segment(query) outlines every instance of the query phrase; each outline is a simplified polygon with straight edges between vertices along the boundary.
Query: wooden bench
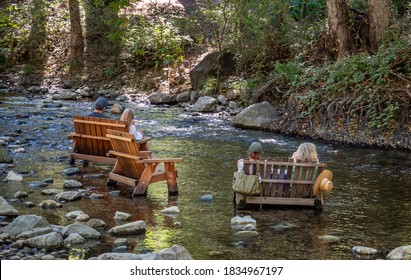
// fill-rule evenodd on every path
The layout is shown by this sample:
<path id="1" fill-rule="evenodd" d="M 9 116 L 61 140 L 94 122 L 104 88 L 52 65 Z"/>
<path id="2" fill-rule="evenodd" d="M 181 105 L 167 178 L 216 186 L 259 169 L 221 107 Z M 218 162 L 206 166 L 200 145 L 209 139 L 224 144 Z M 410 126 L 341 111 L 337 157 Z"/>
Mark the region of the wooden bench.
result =
<path id="1" fill-rule="evenodd" d="M 74 164 L 75 160 L 78 159 L 86 161 L 90 161 L 109 164 L 113 164 L 116 162 L 116 158 L 108 155 L 110 148 L 110 139 L 106 137 L 106 133 L 107 129 L 117 130 L 119 131 L 128 132 L 129 129 L 126 121 L 117 120 L 105 118 L 100 118 L 84 116 L 73 116 L 74 130 L 75 132 L 70 134 L 69 138 L 73 139 L 73 147 L 70 159 L 70 164 Z"/>
<path id="2" fill-rule="evenodd" d="M 131 196 L 140 195 L 145 195 L 147 190 L 148 185 L 156 182 L 167 181 L 168 190 L 169 194 L 178 194 L 177 177 L 177 172 L 175 168 L 175 163 L 182 162 L 183 158 L 166 158 L 160 159 L 154 158 L 150 158 L 151 152 L 146 150 L 146 140 L 136 141 L 133 135 L 128 133 L 112 130 L 107 130 L 107 136 L 110 140 L 112 149 L 109 153 L 116 156 L 117 160 L 112 171 L 109 174 L 109 178 L 107 182 L 107 186 L 114 185 L 118 182 L 135 188 Z"/>
<path id="3" fill-rule="evenodd" d="M 321 210 L 323 205 L 323 198 L 324 191 L 318 190 L 314 195 L 314 185 L 319 174 L 325 170 L 326 164 L 322 163 L 304 162 L 300 162 L 294 163 L 291 159 L 285 158 L 276 158 L 271 160 L 259 161 L 260 168 L 261 184 L 262 190 L 260 195 L 250 196 L 234 193 L 234 198 L 236 207 L 243 207 L 249 204 L 258 204 L 261 206 L 265 204 L 272 205 L 306 206 Z M 257 161 L 244 160 L 244 172 L 248 175 L 250 165 L 253 165 L 253 172 L 255 175 L 257 168 L 256 169 Z"/>

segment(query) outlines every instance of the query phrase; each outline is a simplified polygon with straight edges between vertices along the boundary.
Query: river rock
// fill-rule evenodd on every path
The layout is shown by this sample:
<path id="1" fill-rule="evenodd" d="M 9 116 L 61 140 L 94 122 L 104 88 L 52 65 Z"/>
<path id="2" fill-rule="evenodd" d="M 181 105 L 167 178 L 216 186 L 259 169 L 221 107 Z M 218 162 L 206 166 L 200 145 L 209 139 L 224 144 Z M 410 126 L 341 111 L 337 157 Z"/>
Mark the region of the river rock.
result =
<path id="1" fill-rule="evenodd" d="M 263 129 L 274 123 L 279 121 L 280 117 L 276 109 L 268 102 L 264 101 L 265 102 L 254 104 L 248 107 L 243 110 L 238 114 L 236 116 L 234 120 L 234 125 L 237 127 L 255 129 Z"/>
<path id="2" fill-rule="evenodd" d="M 228 100 L 227 97 L 223 96 L 225 95 L 220 95 L 217 97 L 217 101 L 218 100 L 220 104 L 225 105 L 223 106 L 227 105 Z"/>
<path id="3" fill-rule="evenodd" d="M 175 103 L 175 98 L 165 93 L 154 93 L 149 96 L 149 100 L 151 104 L 159 105 L 162 104 L 171 104 Z"/>
<path id="4" fill-rule="evenodd" d="M 176 206 L 171 206 L 173 207 L 169 207 L 164 209 L 159 212 L 162 214 L 167 214 L 176 215 L 180 213 L 180 211 L 178 207 Z"/>
<path id="5" fill-rule="evenodd" d="M 75 233 L 68 234 L 70 235 L 65 239 L 64 238 L 64 243 L 65 245 L 72 244 L 77 244 L 84 243 L 86 241 L 79 233 L 75 232 Z"/>
<path id="6" fill-rule="evenodd" d="M 63 185 L 63 188 L 69 189 L 73 189 L 82 188 L 83 186 L 84 185 L 80 182 L 75 180 L 66 180 Z"/>
<path id="7" fill-rule="evenodd" d="M 409 246 L 404 246 L 398 247 L 391 251 L 387 256 L 387 260 L 411 260 L 411 245 L 407 245 Z"/>
<path id="8" fill-rule="evenodd" d="M 1 196 L 0 197 L 0 216 L 16 216 L 18 215 L 18 211 L 12 206 Z"/>
<path id="9" fill-rule="evenodd" d="M 103 220 L 99 219 L 93 218 L 89 220 L 88 220 L 86 224 L 88 226 L 94 228 L 106 227 L 106 223 Z"/>
<path id="10" fill-rule="evenodd" d="M 356 246 L 352 248 L 352 253 L 358 255 L 374 255 L 378 253 L 379 251 L 373 248 L 361 246 Z"/>
<path id="11" fill-rule="evenodd" d="M 108 232 L 113 235 L 132 235 L 142 233 L 146 231 L 146 223 L 141 220 L 133 222 L 111 228 Z"/>
<path id="12" fill-rule="evenodd" d="M 49 233 L 31 238 L 25 240 L 25 245 L 37 248 L 56 249 L 63 247 L 64 244 L 63 239 L 61 234 L 56 232 L 53 232 Z"/>
<path id="13" fill-rule="evenodd" d="M 215 198 L 212 194 L 204 194 L 206 195 L 203 195 L 198 199 L 205 202 L 212 202 L 216 199 Z"/>
<path id="14" fill-rule="evenodd" d="M 28 197 L 28 193 L 24 191 L 20 191 L 16 192 L 13 196 L 18 199 L 24 198 Z"/>
<path id="15" fill-rule="evenodd" d="M 63 205 L 53 200 L 45 200 L 41 202 L 37 205 L 41 208 L 48 209 L 61 208 L 62 206 Z"/>
<path id="16" fill-rule="evenodd" d="M 54 231 L 53 230 L 52 227 L 45 227 L 41 228 L 34 228 L 27 231 L 25 231 L 21 233 L 16 236 L 17 239 L 26 239 L 31 238 L 49 233 Z"/>
<path id="17" fill-rule="evenodd" d="M 324 235 L 317 237 L 321 240 L 322 240 L 326 242 L 337 242 L 341 240 L 341 238 L 337 236 L 329 235 Z"/>
<path id="18" fill-rule="evenodd" d="M 188 92 L 185 92 L 181 93 L 176 96 L 176 100 L 178 103 L 182 103 L 189 102 L 190 100 L 190 93 Z"/>
<path id="19" fill-rule="evenodd" d="M 48 186 L 48 184 L 41 181 L 31 181 L 33 182 L 29 182 L 28 185 L 29 187 L 34 188 L 43 188 Z"/>
<path id="20" fill-rule="evenodd" d="M 72 175 L 77 174 L 81 172 L 79 168 L 75 167 L 69 167 L 71 168 L 67 168 L 62 171 L 61 170 L 61 174 L 69 176 L 70 175 Z"/>
<path id="21" fill-rule="evenodd" d="M 13 158 L 8 150 L 7 150 L 2 147 L 0 147 L 0 163 L 13 163 Z"/>
<path id="22" fill-rule="evenodd" d="M 118 211 L 117 210 L 113 219 L 115 220 L 122 221 L 127 221 L 131 216 L 131 214 L 123 212 Z"/>
<path id="23" fill-rule="evenodd" d="M 86 214 L 83 211 L 79 210 L 75 211 L 73 211 L 66 214 L 65 217 L 69 219 L 76 219 L 79 215 Z"/>
<path id="24" fill-rule="evenodd" d="M 19 182 L 23 181 L 23 176 L 12 171 L 9 171 L 6 177 L 6 180 L 9 181 Z"/>
<path id="25" fill-rule="evenodd" d="M 98 260 L 142 260 L 142 258 L 140 256 L 140 255 L 132 253 L 105 253 L 98 256 Z"/>
<path id="26" fill-rule="evenodd" d="M 80 192 L 76 191 L 66 191 L 58 194 L 53 197 L 57 200 L 72 201 L 73 201 L 81 199 L 83 196 Z"/>
<path id="27" fill-rule="evenodd" d="M 58 189 L 45 189 L 41 191 L 41 194 L 46 195 L 55 195 L 60 193 L 62 191 Z"/>
<path id="28" fill-rule="evenodd" d="M 241 231 L 252 231 L 256 229 L 256 220 L 255 220 L 248 215 L 241 217 L 240 216 L 236 216 L 231 219 L 231 225 L 234 230 Z"/>
<path id="29" fill-rule="evenodd" d="M 174 245 L 170 248 L 168 248 L 160 251 L 158 254 L 162 260 L 190 260 L 194 259 L 192 257 L 184 246 L 178 245 Z"/>
<path id="30" fill-rule="evenodd" d="M 37 228 L 49 227 L 50 225 L 47 220 L 43 217 L 35 215 L 22 215 L 13 220 L 10 224 L 4 227 L 2 232 L 11 235 L 9 236 L 14 236 L 26 231 L 28 231 L 32 229 Z"/>
<path id="31" fill-rule="evenodd" d="M 86 214 L 80 214 L 82 215 L 78 215 L 75 220 L 79 222 L 88 222 L 86 221 L 90 220 L 90 216 Z"/>
<path id="32" fill-rule="evenodd" d="M 80 234 L 83 238 L 90 239 L 97 239 L 101 237 L 100 233 L 94 229 L 88 226 L 80 224 L 71 224 L 63 228 L 61 232 L 64 237 L 68 237 L 71 233 L 76 233 Z"/>
<path id="33" fill-rule="evenodd" d="M 209 96 L 203 96 L 198 99 L 195 104 L 191 107 L 190 111 L 193 112 L 211 112 L 215 110 L 216 109 L 216 105 L 218 102 L 216 98 Z"/>
<path id="34" fill-rule="evenodd" d="M 23 205 L 28 208 L 32 208 L 36 206 L 34 202 L 30 201 L 25 201 L 24 200 Z"/>

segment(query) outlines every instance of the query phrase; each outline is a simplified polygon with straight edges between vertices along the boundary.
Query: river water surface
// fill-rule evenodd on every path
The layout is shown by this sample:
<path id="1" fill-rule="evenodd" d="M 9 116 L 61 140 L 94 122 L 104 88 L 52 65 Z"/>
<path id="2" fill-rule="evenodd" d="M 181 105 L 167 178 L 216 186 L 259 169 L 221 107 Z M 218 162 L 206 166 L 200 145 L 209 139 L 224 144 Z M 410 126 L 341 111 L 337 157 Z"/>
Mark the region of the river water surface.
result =
<path id="1" fill-rule="evenodd" d="M 411 245 L 411 153 L 404 151 L 351 147 L 338 144 L 316 142 L 320 158 L 334 174 L 334 190 L 326 195 L 323 212 L 317 212 L 309 208 L 273 208 L 234 210 L 231 189 L 232 175 L 236 168 L 236 160 L 244 156 L 249 143 L 256 140 L 262 141 L 266 157 L 288 156 L 305 140 L 267 132 L 237 129 L 232 126 L 229 119 L 223 115 L 201 114 L 194 115 L 179 107 L 155 107 L 143 102 L 123 105 L 134 108 L 141 130 L 153 138 L 149 144 L 157 157 L 183 157 L 185 162 L 177 164 L 179 192 L 178 196 L 168 196 L 166 183 L 159 183 L 149 186 L 146 197 L 131 197 L 132 189 L 119 185 L 108 189 L 105 185 L 110 166 L 92 163 L 85 167 L 79 162 L 74 165 L 81 169 L 81 173 L 71 176 L 64 176 L 60 172 L 69 166 L 68 159 L 71 149 L 71 142 L 66 136 L 73 131 L 71 116 L 90 111 L 94 102 L 64 101 L 45 103 L 43 99 L 1 95 L 0 100 L 0 136 L 12 136 L 15 140 L 10 149 L 15 150 L 20 146 L 25 149 L 25 153 L 13 153 L 15 167 L 2 171 L 2 180 L 10 169 L 25 176 L 23 182 L 0 182 L 0 195 L 4 197 L 22 214 L 35 214 L 43 216 L 51 223 L 64 225 L 72 223 L 64 216 L 70 211 L 81 210 L 91 217 L 105 220 L 108 229 L 116 225 L 113 219 L 116 210 L 132 214 L 131 221 L 144 220 L 147 224 L 147 233 L 131 239 L 130 252 L 158 251 L 176 244 L 184 245 L 195 260 L 216 259 L 318 259 L 339 260 L 360 258 L 352 254 L 351 249 L 355 246 L 365 246 L 377 249 L 382 252 L 370 258 L 384 258 L 388 251 L 403 245 Z M 30 192 L 29 197 L 24 200 L 37 204 L 51 198 L 40 194 L 41 189 L 34 189 L 28 186 L 29 182 L 42 180 L 53 177 L 54 182 L 48 188 L 61 188 L 65 180 L 74 179 L 83 183 L 85 190 L 106 195 L 101 199 L 91 199 L 86 197 L 78 201 L 65 203 L 61 209 L 25 208 L 21 201 L 11 200 L 13 194 L 20 190 Z M 250 215 L 256 222 L 258 236 L 250 239 L 237 239 L 231 224 L 231 218 L 235 215 Z M 87 258 L 112 250 L 113 237 L 107 234 L 82 256 Z M 178 206 L 180 214 L 174 217 L 160 214 L 160 210 L 171 206 Z M 203 194 L 212 194 L 216 199 L 212 202 L 204 202 L 199 199 Z M 172 226 L 179 221 L 182 227 Z M 121 191 L 116 196 L 112 191 Z"/>

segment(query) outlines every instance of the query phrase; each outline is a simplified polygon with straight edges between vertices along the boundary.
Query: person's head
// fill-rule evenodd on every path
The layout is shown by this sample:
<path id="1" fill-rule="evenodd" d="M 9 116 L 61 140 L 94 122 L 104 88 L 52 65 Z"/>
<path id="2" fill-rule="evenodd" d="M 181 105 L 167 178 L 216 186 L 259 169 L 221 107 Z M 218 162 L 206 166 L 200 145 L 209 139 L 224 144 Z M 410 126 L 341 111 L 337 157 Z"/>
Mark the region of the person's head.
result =
<path id="1" fill-rule="evenodd" d="M 99 98 L 95 101 L 94 108 L 95 110 L 102 111 L 104 112 L 107 108 L 108 104 L 108 102 L 105 98 L 101 97 Z"/>
<path id="2" fill-rule="evenodd" d="M 120 120 L 122 120 L 127 121 L 128 125 L 132 125 L 133 124 L 135 115 L 133 110 L 129 108 L 128 108 L 124 110 L 121 116 Z"/>
<path id="3" fill-rule="evenodd" d="M 307 161 L 305 160 L 316 162 L 318 162 L 318 158 L 316 146 L 312 143 L 308 142 L 301 143 L 296 152 L 294 152 L 292 157 L 294 160 L 294 161 L 298 160 Z"/>
<path id="4" fill-rule="evenodd" d="M 263 150 L 262 145 L 258 142 L 254 142 L 252 143 L 251 143 L 248 149 L 248 155 L 250 160 L 259 160 L 262 158 L 263 154 Z"/>

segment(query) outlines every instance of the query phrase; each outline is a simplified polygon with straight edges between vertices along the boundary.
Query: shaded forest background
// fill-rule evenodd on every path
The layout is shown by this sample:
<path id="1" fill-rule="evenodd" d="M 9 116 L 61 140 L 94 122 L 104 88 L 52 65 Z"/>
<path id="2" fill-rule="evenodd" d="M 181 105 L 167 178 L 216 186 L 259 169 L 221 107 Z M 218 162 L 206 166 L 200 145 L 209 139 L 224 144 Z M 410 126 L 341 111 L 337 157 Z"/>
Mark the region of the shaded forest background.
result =
<path id="1" fill-rule="evenodd" d="M 393 148 L 411 149 L 411 2 L 404 0 L 285 0 L 224 0 L 21 0 L 2 0 L 0 4 L 0 72 L 4 88 L 11 85 L 17 89 L 35 85 L 51 88 L 78 88 L 86 86 L 96 91 L 109 88 L 116 89 L 118 93 L 149 93 L 163 91 L 172 94 L 193 90 L 188 74 L 207 53 L 214 52 L 221 58 L 228 54 L 233 58 L 230 71 L 226 71 L 217 60 L 214 69 L 196 89 L 201 95 L 224 95 L 244 107 L 257 102 L 267 101 L 277 108 L 282 116 L 281 121 L 265 128 L 282 133 L 354 144 Z"/>

